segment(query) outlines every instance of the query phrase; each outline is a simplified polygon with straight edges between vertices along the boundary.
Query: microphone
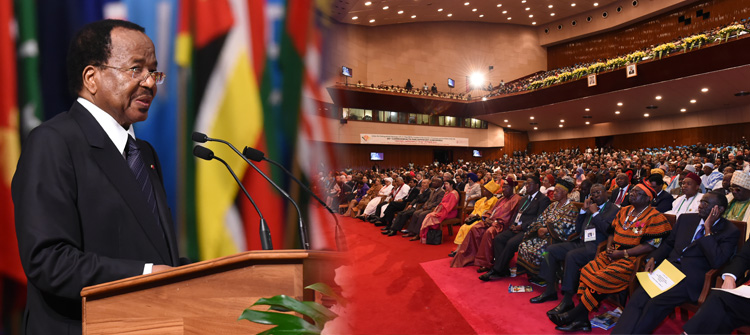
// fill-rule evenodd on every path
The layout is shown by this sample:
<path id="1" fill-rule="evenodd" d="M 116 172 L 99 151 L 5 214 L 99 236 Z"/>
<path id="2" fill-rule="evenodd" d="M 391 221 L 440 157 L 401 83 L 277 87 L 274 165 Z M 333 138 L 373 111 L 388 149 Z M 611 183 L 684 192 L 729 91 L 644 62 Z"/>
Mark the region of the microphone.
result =
<path id="1" fill-rule="evenodd" d="M 306 230 L 302 219 L 302 215 L 298 205 L 289 195 L 249 160 L 230 143 L 220 139 L 211 138 L 202 133 L 194 132 L 191 137 L 194 141 L 202 143 L 209 141 L 213 141 L 222 143 L 228 146 L 267 181 L 278 191 L 293 204 L 298 214 L 298 220 L 300 239 L 302 245 L 304 249 L 309 250 L 310 248 Z"/>
<path id="2" fill-rule="evenodd" d="M 215 159 L 224 164 L 240 187 L 253 206 L 260 217 L 260 222 L 259 233 L 263 250 L 273 250 L 272 242 L 269 228 L 262 214 L 254 201 L 251 197 L 246 189 L 229 165 L 222 159 L 214 155 L 213 151 L 207 148 L 198 145 L 193 148 L 193 154 L 197 157 L 208 161 Z"/>
<path id="3" fill-rule="evenodd" d="M 290 177 L 325 208 L 330 212 L 335 221 L 335 239 L 338 251 L 344 251 L 348 249 L 345 239 L 337 218 L 333 209 L 332 209 L 313 192 L 282 165 L 270 159 L 266 158 L 262 151 L 246 146 L 243 151 L 243 155 L 247 158 L 256 162 L 265 161 L 269 162 L 278 167 Z"/>

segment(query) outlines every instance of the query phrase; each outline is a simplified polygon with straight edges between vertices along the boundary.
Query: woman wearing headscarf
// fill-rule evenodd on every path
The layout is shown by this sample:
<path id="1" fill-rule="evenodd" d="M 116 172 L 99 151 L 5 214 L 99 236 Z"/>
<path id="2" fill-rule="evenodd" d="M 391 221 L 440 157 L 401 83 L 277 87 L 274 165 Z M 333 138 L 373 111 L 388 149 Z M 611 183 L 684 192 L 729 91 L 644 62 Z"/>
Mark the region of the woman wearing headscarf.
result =
<path id="1" fill-rule="evenodd" d="M 448 179 L 444 184 L 445 194 L 440 204 L 430 213 L 426 216 L 422 223 L 419 236 L 409 240 L 421 239 L 422 244 L 426 244 L 427 231 L 431 229 L 440 229 L 440 224 L 443 220 L 456 217 L 457 213 L 457 209 L 456 209 L 459 198 L 458 192 L 454 189 L 455 185 L 455 181 Z"/>
<path id="2" fill-rule="evenodd" d="M 468 180 L 468 184 L 466 185 L 464 190 L 465 194 L 465 206 L 474 206 L 477 200 L 482 197 L 482 192 L 480 184 L 478 182 L 479 178 L 477 174 L 471 173 L 467 173 Z"/>
<path id="3" fill-rule="evenodd" d="M 459 230 L 453 242 L 458 245 L 456 251 L 464 240 L 470 229 L 479 222 L 483 220 L 484 214 L 493 209 L 499 199 L 493 195 L 501 188 L 495 181 L 491 181 L 480 188 L 484 197 L 476 201 L 473 211 L 467 216 L 466 220 Z M 455 251 L 450 254 L 451 258 L 455 255 Z"/>
<path id="4" fill-rule="evenodd" d="M 545 210 L 529 227 L 519 247 L 517 261 L 518 265 L 526 269 L 530 279 L 541 281 L 537 276 L 540 268 L 540 263 L 543 259 L 543 254 L 550 244 L 558 243 L 568 241 L 570 236 L 575 232 L 576 220 L 578 211 L 574 204 L 567 197 L 568 193 L 573 189 L 575 181 L 571 178 L 567 176 L 558 180 L 554 188 L 553 201 Z"/>
<path id="5" fill-rule="evenodd" d="M 549 319 L 557 325 L 556 329 L 564 331 L 591 331 L 591 326 L 588 316 L 588 312 L 596 308 L 605 295 L 620 292 L 628 287 L 630 275 L 636 270 L 635 257 L 651 252 L 659 246 L 664 238 L 671 232 L 672 227 L 664 216 L 654 208 L 650 206 L 652 200 L 656 193 L 649 185 L 641 183 L 636 185 L 629 194 L 630 205 L 623 207 L 618 213 L 612 223 L 606 250 L 599 253 L 595 259 L 582 268 L 578 291 L 581 302 L 571 310 L 548 314 Z"/>
<path id="6" fill-rule="evenodd" d="M 551 174 L 547 174 L 542 180 L 542 188 L 541 186 L 540 191 L 543 195 L 544 194 L 550 198 L 550 200 L 554 200 L 553 197 L 554 192 L 555 188 L 554 186 L 555 184 L 555 179 L 553 175 Z"/>

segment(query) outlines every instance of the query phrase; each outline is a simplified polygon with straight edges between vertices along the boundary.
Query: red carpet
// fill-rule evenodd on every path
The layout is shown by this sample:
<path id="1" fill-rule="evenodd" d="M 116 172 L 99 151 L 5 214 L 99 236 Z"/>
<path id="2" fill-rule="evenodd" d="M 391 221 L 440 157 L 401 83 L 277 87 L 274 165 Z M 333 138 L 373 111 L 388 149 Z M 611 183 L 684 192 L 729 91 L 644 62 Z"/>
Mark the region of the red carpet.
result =
<path id="1" fill-rule="evenodd" d="M 348 312 L 350 324 L 355 334 L 552 334 L 559 333 L 545 315 L 546 311 L 557 305 L 558 301 L 530 305 L 528 299 L 540 293 L 544 289 L 534 286 L 533 293 L 507 293 L 508 285 L 528 284 L 525 275 L 486 283 L 479 280 L 476 267 L 450 268 L 447 254 L 455 248 L 451 236 L 440 246 L 423 245 L 416 241 L 411 242 L 398 236 L 388 237 L 380 234 L 379 228 L 356 219 L 342 218 L 341 222 L 349 244 L 352 267 L 348 269 L 343 287 L 345 294 L 351 297 L 352 304 Z M 668 319 L 653 333 L 658 334 L 673 334 L 681 332 L 682 323 L 678 315 L 675 319 Z M 613 308 L 605 304 L 593 316 Z M 607 334 L 610 332 L 595 328 L 591 334 Z"/>

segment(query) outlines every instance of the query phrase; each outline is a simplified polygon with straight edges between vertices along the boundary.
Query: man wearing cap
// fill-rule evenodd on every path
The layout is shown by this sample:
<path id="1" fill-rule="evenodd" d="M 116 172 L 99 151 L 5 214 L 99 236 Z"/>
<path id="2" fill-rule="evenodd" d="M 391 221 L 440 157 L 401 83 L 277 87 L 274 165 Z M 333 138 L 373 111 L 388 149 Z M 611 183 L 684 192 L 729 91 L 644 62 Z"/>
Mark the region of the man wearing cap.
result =
<path id="1" fill-rule="evenodd" d="M 728 208 L 724 214 L 724 218 L 732 220 L 748 222 L 750 218 L 750 211 L 747 210 L 750 203 L 750 174 L 740 171 L 735 171 L 732 177 L 730 189 L 732 193 L 732 199 L 729 204 Z"/>
<path id="2" fill-rule="evenodd" d="M 622 207 L 629 205 L 629 200 L 628 193 L 630 189 L 630 179 L 626 173 L 619 173 L 616 178 L 616 183 L 617 187 L 613 190 L 611 196 L 609 200 L 613 203 L 618 205 Z M 631 174 L 632 174 L 632 171 L 628 170 Z"/>
<path id="3" fill-rule="evenodd" d="M 630 298 L 612 334 L 649 334 L 678 306 L 684 303 L 697 301 L 704 285 L 706 272 L 721 266 L 730 260 L 736 249 L 738 237 L 740 233 L 736 226 L 721 217 L 727 205 L 726 198 L 721 192 L 711 191 L 700 199 L 699 212 L 682 215 L 674 226 L 674 230 L 666 237 L 659 247 L 648 255 L 645 270 L 651 272 L 666 259 L 687 277 L 668 290 L 653 298 L 642 288 L 638 288 Z"/>
<path id="4" fill-rule="evenodd" d="M 488 267 L 492 265 L 492 241 L 496 235 L 506 229 L 518 211 L 520 201 L 522 197 L 514 193 L 516 182 L 509 176 L 502 185 L 502 197 L 499 199 L 487 218 L 470 229 L 468 234 L 457 251 L 456 256 L 452 262 L 451 267 L 461 267 L 472 264 L 482 267 Z"/>
<path id="5" fill-rule="evenodd" d="M 701 180 L 699 176 L 693 172 L 689 172 L 682 181 L 681 186 L 683 195 L 674 200 L 672 204 L 672 209 L 665 214 L 675 214 L 677 218 L 684 213 L 697 213 L 701 198 L 703 194 L 698 192 L 701 184 Z"/>
<path id="6" fill-rule="evenodd" d="M 528 228 L 535 219 L 550 205 L 551 201 L 548 197 L 539 191 L 540 183 L 540 177 L 533 175 L 529 175 L 526 180 L 526 187 L 527 195 L 521 199 L 521 204 L 515 217 L 508 228 L 493 238 L 492 244 L 494 259 L 494 263 L 491 269 L 479 268 L 479 272 L 489 271 L 481 276 L 480 279 L 486 281 L 492 279 L 510 275 L 508 264 L 516 252 Z"/>
<path id="7" fill-rule="evenodd" d="M 714 168 L 714 164 L 709 162 L 704 164 L 703 169 L 704 174 L 701 178 L 701 184 L 703 188 L 707 191 L 713 190 L 715 186 L 720 183 L 723 178 L 723 173 L 719 172 L 718 168 Z"/>
<path id="8" fill-rule="evenodd" d="M 542 262 L 539 276 L 549 284 L 542 294 L 531 299 L 530 303 L 541 303 L 547 301 L 557 300 L 557 273 L 563 261 L 565 261 L 561 289 L 564 295 L 562 302 L 549 313 L 560 313 L 573 308 L 573 297 L 576 291 L 579 280 L 580 269 L 595 257 L 598 245 L 607 239 L 609 228 L 620 207 L 608 201 L 605 185 L 595 183 L 591 188 L 591 197 L 585 200 L 576 220 L 576 231 L 580 233 L 578 237 L 569 242 L 560 243 L 549 246 Z"/>

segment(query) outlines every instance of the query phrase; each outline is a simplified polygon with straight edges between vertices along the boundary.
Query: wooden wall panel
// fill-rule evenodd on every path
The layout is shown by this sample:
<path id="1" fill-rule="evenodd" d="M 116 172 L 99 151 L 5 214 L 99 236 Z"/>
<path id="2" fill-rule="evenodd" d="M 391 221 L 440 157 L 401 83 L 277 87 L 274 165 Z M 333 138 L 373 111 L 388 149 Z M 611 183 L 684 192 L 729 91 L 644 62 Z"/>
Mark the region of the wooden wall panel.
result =
<path id="1" fill-rule="evenodd" d="M 561 149 L 578 147 L 582 150 L 588 147 L 595 147 L 595 142 L 594 138 L 576 138 L 578 139 L 555 140 L 551 141 L 547 141 L 531 142 L 531 152 L 535 153 L 548 152 L 556 152 Z"/>
<path id="2" fill-rule="evenodd" d="M 675 39 L 689 36 L 745 19 L 750 18 L 750 0 L 710 0 L 698 2 L 635 24 L 616 30 L 554 46 L 548 48 L 548 69 L 554 69 L 573 65 L 579 63 L 585 63 L 600 59 L 605 59 L 627 54 L 633 51 L 671 41 Z M 696 17 L 696 12 L 700 10 L 711 13 L 708 18 Z M 690 20 L 690 24 L 677 21 L 681 16 Z"/>

